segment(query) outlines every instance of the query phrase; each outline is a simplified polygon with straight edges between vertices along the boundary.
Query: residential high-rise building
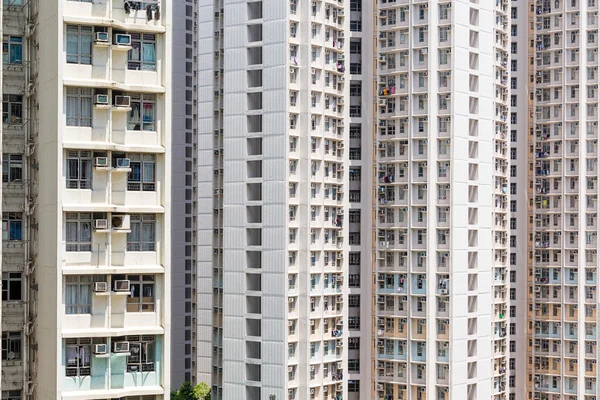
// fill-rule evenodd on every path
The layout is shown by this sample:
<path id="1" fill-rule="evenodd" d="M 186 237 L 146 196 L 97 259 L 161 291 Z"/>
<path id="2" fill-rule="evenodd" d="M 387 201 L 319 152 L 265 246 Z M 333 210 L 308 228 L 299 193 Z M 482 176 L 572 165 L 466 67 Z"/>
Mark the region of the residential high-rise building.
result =
<path id="1" fill-rule="evenodd" d="M 371 398 L 430 399 L 507 399 L 508 270 L 508 152 L 507 148 L 508 84 L 508 1 L 485 2 L 453 1 L 425 2 L 388 1 L 378 3 L 377 51 L 377 121 L 376 222 L 377 234 L 373 267 L 375 278 L 374 390 Z"/>
<path id="2" fill-rule="evenodd" d="M 170 340 L 171 184 L 171 2 L 152 0 L 53 0 L 3 0 L 2 13 L 3 44 L 2 193 L 2 399 L 105 399 L 152 400 L 168 398 L 170 390 Z"/>
<path id="3" fill-rule="evenodd" d="M 555 400 L 595 399 L 598 390 L 597 373 L 597 347 L 598 187 L 598 4 L 594 1 L 567 0 L 540 1 L 533 3 L 535 15 L 532 19 L 531 52 L 533 89 L 531 93 L 533 106 L 532 143 L 532 170 L 533 240 L 530 256 L 532 260 L 529 313 L 530 377 L 527 395 L 534 399 Z"/>

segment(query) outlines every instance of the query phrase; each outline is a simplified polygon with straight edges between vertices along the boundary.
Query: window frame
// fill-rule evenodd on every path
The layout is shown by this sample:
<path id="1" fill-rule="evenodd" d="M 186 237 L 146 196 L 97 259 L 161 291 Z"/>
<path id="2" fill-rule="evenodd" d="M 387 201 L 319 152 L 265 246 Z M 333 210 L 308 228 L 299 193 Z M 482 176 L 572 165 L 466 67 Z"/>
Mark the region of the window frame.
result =
<path id="1" fill-rule="evenodd" d="M 2 301 L 23 301 L 23 274 L 20 272 L 2 272 Z M 14 282 L 18 282 L 18 288 L 17 290 L 16 285 L 12 286 Z M 14 292 L 18 291 L 18 296 L 14 296 Z"/>
<path id="2" fill-rule="evenodd" d="M 3 94 L 3 101 L 2 118 L 3 124 L 19 124 L 23 122 L 23 95 L 7 94 Z"/>
<path id="3" fill-rule="evenodd" d="M 23 36 L 3 35 L 3 61 L 4 65 L 23 65 Z M 13 49 L 20 49 L 20 59 L 13 59 Z"/>
<path id="4" fill-rule="evenodd" d="M 131 110 L 127 113 L 127 130 L 134 131 L 149 131 L 154 132 L 156 131 L 157 115 L 157 94 L 139 93 L 127 93 L 131 100 L 130 103 Z M 152 107 L 152 112 L 149 121 L 143 121 L 146 117 L 143 112 L 147 105 Z"/>
<path id="5" fill-rule="evenodd" d="M 128 173 L 127 182 L 127 191 L 145 191 L 152 192 L 156 191 L 156 170 L 157 172 L 156 163 L 157 163 L 155 154 L 128 154 L 127 156 L 130 160 L 130 167 L 131 171 Z M 146 175 L 150 172 L 145 168 L 152 166 L 152 175 L 149 179 Z M 139 173 L 139 178 L 135 179 L 132 177 L 135 173 Z"/>
<path id="6" fill-rule="evenodd" d="M 65 107 L 66 125 L 73 127 L 93 127 L 93 102 L 94 92 L 92 88 L 74 87 L 67 87 L 65 96 L 66 100 Z M 74 112 L 72 107 L 70 107 L 70 102 L 75 101 L 76 108 Z M 84 115 L 84 110 L 90 111 Z"/>
<path id="7" fill-rule="evenodd" d="M 22 332 L 18 331 L 2 331 L 2 361 L 16 361 L 22 359 L 22 354 L 23 350 L 22 346 L 23 338 Z M 15 352 L 15 357 L 9 359 L 7 355 L 11 352 Z"/>
<path id="8" fill-rule="evenodd" d="M 65 32 L 66 32 L 65 39 L 66 43 L 65 44 L 66 60 L 67 64 L 92 65 L 93 59 L 94 26 L 71 25 L 67 25 Z M 77 44 L 77 52 L 75 53 L 69 52 L 69 37 L 75 37 Z M 85 45 L 84 38 L 89 39 L 89 54 L 82 52 L 82 47 Z M 78 29 L 75 31 L 72 29 L 74 28 Z"/>
<path id="9" fill-rule="evenodd" d="M 23 181 L 23 154 L 10 154 L 4 153 L 2 160 L 2 183 L 19 183 Z M 18 173 L 15 171 L 20 171 Z"/>
<path id="10" fill-rule="evenodd" d="M 132 214 L 130 217 L 130 232 L 127 233 L 127 252 L 156 252 L 156 239 L 157 219 L 155 214 Z M 145 240 L 143 237 L 144 225 L 153 226 L 152 233 L 152 237 L 153 241 Z M 134 240 L 132 236 L 136 234 L 135 229 L 137 229 L 139 234 L 139 239 Z"/>
<path id="11" fill-rule="evenodd" d="M 93 359 L 92 352 L 92 338 L 69 338 L 65 340 L 65 377 L 74 377 L 91 376 L 92 360 Z M 69 354 L 69 348 L 74 349 L 76 353 L 76 357 L 73 361 L 69 362 L 68 352 Z M 87 353 L 88 361 L 85 360 L 85 349 L 87 349 Z"/>
<path id="12" fill-rule="evenodd" d="M 92 252 L 92 247 L 93 217 L 92 213 L 65 213 L 65 234 L 66 252 Z M 69 225 L 75 225 L 75 229 L 71 231 L 74 232 L 76 236 L 73 241 L 69 236 Z"/>
<path id="13" fill-rule="evenodd" d="M 93 155 L 92 151 L 84 150 L 67 150 L 65 158 L 65 173 L 66 189 L 92 189 L 93 165 Z M 75 174 L 71 174 L 71 168 L 75 167 L 75 164 L 70 164 L 76 160 L 77 163 L 76 168 L 76 178 Z M 87 176 L 81 172 L 87 171 Z"/>
<path id="14" fill-rule="evenodd" d="M 155 371 L 156 353 L 156 337 L 153 335 L 142 335 L 140 336 L 128 336 L 114 339 L 114 341 L 128 341 L 130 350 L 127 356 L 126 365 L 127 372 L 129 373 L 150 372 Z"/>
<path id="15" fill-rule="evenodd" d="M 64 290 L 65 306 L 65 315 L 80 315 L 91 314 L 92 310 L 93 296 L 93 286 L 95 282 L 106 282 L 107 278 L 106 275 L 66 275 L 65 278 Z M 74 287 L 74 292 L 76 295 L 76 302 L 70 302 L 67 293 L 69 291 L 69 287 Z M 89 300 L 84 302 L 82 299 L 86 296 L 82 296 L 83 292 L 87 292 L 86 295 Z"/>
<path id="16" fill-rule="evenodd" d="M 23 222 L 22 213 L 18 212 L 2 212 L 2 237 L 3 241 L 23 241 Z M 13 234 L 13 228 L 15 229 Z"/>
<path id="17" fill-rule="evenodd" d="M 128 51 L 127 62 L 127 70 L 146 71 L 156 71 L 157 67 L 157 34 L 140 32 L 128 32 L 131 36 L 131 43 L 132 49 Z M 145 45 L 153 45 L 154 51 L 154 61 L 144 61 L 144 49 Z M 137 59 L 133 58 L 134 51 L 138 50 L 138 55 Z M 137 49 L 136 46 L 140 46 Z"/>
<path id="18" fill-rule="evenodd" d="M 121 276 L 130 281 L 131 294 L 127 297 L 126 308 L 126 312 L 136 313 L 143 312 L 155 312 L 156 296 L 156 285 L 157 283 L 156 276 L 152 274 L 144 274 L 140 275 L 133 275 Z M 150 296 L 140 296 L 142 293 L 147 294 L 146 290 L 150 289 Z M 113 280 L 121 278 L 117 276 L 113 276 Z M 134 294 L 137 289 L 138 297 Z M 150 301 L 146 300 L 150 297 Z"/>

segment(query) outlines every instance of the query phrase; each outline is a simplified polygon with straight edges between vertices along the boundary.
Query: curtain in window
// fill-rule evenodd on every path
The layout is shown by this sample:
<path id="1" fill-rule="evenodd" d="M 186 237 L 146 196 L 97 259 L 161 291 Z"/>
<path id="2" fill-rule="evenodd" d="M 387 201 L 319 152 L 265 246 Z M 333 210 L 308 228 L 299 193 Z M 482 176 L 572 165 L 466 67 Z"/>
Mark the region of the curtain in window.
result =
<path id="1" fill-rule="evenodd" d="M 80 126 L 92 127 L 92 97 L 81 97 L 81 104 L 80 108 L 81 112 L 80 117 L 81 117 Z"/>
<path id="2" fill-rule="evenodd" d="M 22 44 L 18 43 L 19 44 L 11 43 L 10 48 L 10 63 L 13 64 L 21 64 L 23 59 L 22 54 Z M 14 41 L 20 42 L 23 40 L 20 38 L 11 38 L 11 42 Z"/>
<path id="3" fill-rule="evenodd" d="M 87 314 L 91 313 L 91 284 L 79 284 L 79 299 L 78 297 L 79 308 L 78 313 L 83 314 Z"/>
<path id="4" fill-rule="evenodd" d="M 67 364 L 68 367 L 78 367 L 79 350 L 77 346 L 68 346 L 66 350 L 66 354 Z"/>
<path id="5" fill-rule="evenodd" d="M 66 251 L 78 251 L 78 247 L 77 244 L 79 240 L 78 229 L 78 222 L 67 222 L 65 227 L 66 241 Z"/>
<path id="6" fill-rule="evenodd" d="M 142 171 L 141 164 L 140 162 L 131 162 L 130 165 L 131 171 L 129 172 L 128 181 L 133 182 L 140 182 L 141 180 L 141 175 Z"/>
<path id="7" fill-rule="evenodd" d="M 85 367 L 89 367 L 90 365 L 90 356 L 91 352 L 89 346 L 81 346 L 79 353 L 80 362 L 80 366 Z"/>
<path id="8" fill-rule="evenodd" d="M 91 251 L 92 233 L 92 221 L 83 221 L 79 223 L 80 247 L 79 251 Z"/>
<path id="9" fill-rule="evenodd" d="M 92 34 L 82 34 L 80 37 L 80 64 L 91 64 L 92 46 Z"/>
<path id="10" fill-rule="evenodd" d="M 131 102 L 131 111 L 129 112 L 128 119 L 128 129 L 131 130 L 141 130 L 140 122 L 141 118 L 141 104 L 137 101 L 133 102 Z"/>
<path id="11" fill-rule="evenodd" d="M 154 183 L 155 181 L 155 175 L 154 177 L 155 169 L 155 165 L 154 163 L 144 162 L 143 165 L 143 182 L 146 183 Z"/>
<path id="12" fill-rule="evenodd" d="M 144 123 L 150 122 L 154 122 L 154 104 L 145 102 L 143 106 L 143 119 Z"/>
<path id="13" fill-rule="evenodd" d="M 142 56 L 143 66 L 143 70 L 148 70 L 155 71 L 156 56 L 155 43 L 144 43 L 142 49 L 143 51 Z"/>
<path id="14" fill-rule="evenodd" d="M 141 229 L 141 223 L 131 223 L 131 231 L 127 235 L 127 251 L 140 251 L 140 241 L 141 237 L 140 233 Z"/>
<path id="15" fill-rule="evenodd" d="M 77 33 L 67 33 L 67 63 L 78 63 L 79 43 L 79 38 Z M 69 30 L 70 26 L 68 29 Z"/>
<path id="16" fill-rule="evenodd" d="M 142 228 L 142 251 L 154 251 L 155 247 L 155 223 L 153 222 L 151 223 L 143 223 Z"/>
<path id="17" fill-rule="evenodd" d="M 66 284 L 65 295 L 66 314 L 77 314 L 77 299 L 78 285 L 74 284 Z"/>
<path id="18" fill-rule="evenodd" d="M 78 97 L 74 96 L 67 96 L 66 106 L 67 124 L 69 126 L 78 126 L 79 124 L 78 118 L 81 114 L 80 113 L 79 106 L 80 106 Z"/>
<path id="19" fill-rule="evenodd" d="M 10 240 L 22 240 L 22 222 L 20 221 L 10 221 Z"/>

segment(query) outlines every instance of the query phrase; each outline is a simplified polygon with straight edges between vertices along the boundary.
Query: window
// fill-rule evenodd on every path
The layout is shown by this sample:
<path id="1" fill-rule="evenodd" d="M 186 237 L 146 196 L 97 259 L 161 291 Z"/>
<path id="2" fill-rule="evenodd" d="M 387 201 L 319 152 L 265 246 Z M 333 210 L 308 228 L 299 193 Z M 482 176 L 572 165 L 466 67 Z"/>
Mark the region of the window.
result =
<path id="1" fill-rule="evenodd" d="M 348 360 L 348 368 L 349 372 L 358 373 L 360 372 L 360 361 L 357 359 L 352 359 Z"/>
<path id="2" fill-rule="evenodd" d="M 91 314 L 92 300 L 92 283 L 93 281 L 97 282 L 106 281 L 105 277 L 95 279 L 94 275 L 65 275 L 65 312 L 67 315 L 86 314 Z"/>
<path id="3" fill-rule="evenodd" d="M 67 88 L 66 99 L 66 118 L 67 126 L 71 126 L 92 127 L 93 94 L 93 89 L 89 88 Z"/>
<path id="4" fill-rule="evenodd" d="M 131 110 L 128 114 L 128 129 L 131 130 L 155 131 L 156 129 L 155 125 L 156 119 L 156 96 L 153 94 L 129 94 L 131 98 Z"/>
<path id="5" fill-rule="evenodd" d="M 359 38 L 358 40 L 352 39 L 350 43 L 350 54 L 361 54 L 362 43 L 361 42 Z"/>
<path id="6" fill-rule="evenodd" d="M 4 65 L 17 64 L 22 64 L 23 60 L 22 53 L 23 55 L 23 38 L 19 36 L 10 36 L 6 35 L 3 39 L 3 61 Z"/>
<path id="7" fill-rule="evenodd" d="M 21 358 L 22 336 L 21 332 L 8 332 L 4 331 L 2 334 L 2 361 L 15 360 L 20 360 Z"/>
<path id="8" fill-rule="evenodd" d="M 91 376 L 91 348 L 92 342 L 91 338 L 70 338 L 65 340 L 66 348 L 66 377 Z"/>
<path id="9" fill-rule="evenodd" d="M 23 6 L 25 0 L 3 0 L 3 5 L 10 6 Z"/>
<path id="10" fill-rule="evenodd" d="M 4 390 L 3 392 L 2 390 L 2 395 L 1 399 L 4 400 L 22 400 L 22 392 L 19 390 Z M 4 0 L 5 5 L 7 1 L 8 0 Z M 20 1 L 18 0 L 11 0 L 14 1 Z"/>
<path id="11" fill-rule="evenodd" d="M 154 335 L 144 335 L 140 336 L 131 336 L 116 338 L 112 342 L 126 341 L 129 342 L 130 354 L 127 358 L 126 362 L 127 364 L 127 372 L 145 372 L 154 371 L 155 367 L 154 365 L 155 355 L 155 339 Z"/>
<path id="12" fill-rule="evenodd" d="M 361 21 L 353 20 L 351 20 L 350 23 L 350 30 L 353 32 L 361 32 L 362 28 L 361 27 Z"/>
<path id="13" fill-rule="evenodd" d="M 3 218 L 2 225 L 3 234 L 2 237 L 3 241 L 22 241 L 22 213 L 8 212 L 3 212 L 2 214 Z"/>
<path id="14" fill-rule="evenodd" d="M 156 34 L 140 33 L 130 33 L 133 48 L 128 53 L 128 70 L 135 70 L 156 71 Z"/>
<path id="15" fill-rule="evenodd" d="M 154 275 L 114 275 L 112 280 L 129 280 L 131 292 L 127 299 L 127 312 L 152 312 L 155 310 L 154 305 L 155 299 L 154 295 L 155 291 L 155 279 Z"/>
<path id="16" fill-rule="evenodd" d="M 128 179 L 127 190 L 134 191 L 154 191 L 156 190 L 155 186 L 156 178 L 155 174 L 156 170 L 155 154 L 129 154 L 131 172 L 128 175 Z"/>
<path id="17" fill-rule="evenodd" d="M 356 380 L 349 380 L 348 383 L 348 392 L 352 393 L 356 393 L 360 392 L 360 381 Z"/>
<path id="18" fill-rule="evenodd" d="M 353 337 L 348 339 L 348 349 L 351 350 L 360 350 L 360 338 L 356 337 Z"/>
<path id="19" fill-rule="evenodd" d="M 67 213 L 65 226 L 66 248 L 66 252 L 92 252 L 92 213 Z"/>
<path id="20" fill-rule="evenodd" d="M 22 182 L 23 160 L 23 156 L 18 154 L 3 154 L 2 171 L 2 175 L 3 183 Z"/>
<path id="21" fill-rule="evenodd" d="M 156 240 L 155 236 L 156 224 L 155 215 L 151 214 L 135 214 L 130 216 L 130 224 L 131 230 L 127 235 L 127 251 L 155 251 Z"/>
<path id="22" fill-rule="evenodd" d="M 18 301 L 22 300 L 22 273 L 18 272 L 2 272 L 2 301 Z"/>
<path id="23" fill-rule="evenodd" d="M 74 151 L 72 150 L 67 152 L 66 159 L 66 187 L 69 189 L 91 189 L 92 185 L 92 151 Z"/>
<path id="24" fill-rule="evenodd" d="M 67 63 L 76 64 L 82 64 L 91 65 L 92 61 L 93 26 L 79 26 L 67 25 L 67 42 L 66 46 L 67 56 Z"/>
<path id="25" fill-rule="evenodd" d="M 2 115 L 3 123 L 12 124 L 18 124 L 22 122 L 23 100 L 23 96 L 19 95 L 15 95 L 3 94 L 3 102 Z"/>

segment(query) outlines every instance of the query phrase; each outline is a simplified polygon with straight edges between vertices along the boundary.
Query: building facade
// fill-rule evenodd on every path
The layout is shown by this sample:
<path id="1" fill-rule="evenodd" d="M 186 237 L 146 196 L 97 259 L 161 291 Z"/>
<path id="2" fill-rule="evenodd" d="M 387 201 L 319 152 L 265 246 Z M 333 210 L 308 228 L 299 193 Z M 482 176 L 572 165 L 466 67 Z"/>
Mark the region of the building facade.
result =
<path id="1" fill-rule="evenodd" d="M 168 398 L 170 390 L 170 334 L 171 186 L 171 11 L 169 2 L 149 1 L 71 1 L 3 0 L 3 165 L 2 210 L 3 214 L 2 399 L 113 399 L 144 400 Z"/>

